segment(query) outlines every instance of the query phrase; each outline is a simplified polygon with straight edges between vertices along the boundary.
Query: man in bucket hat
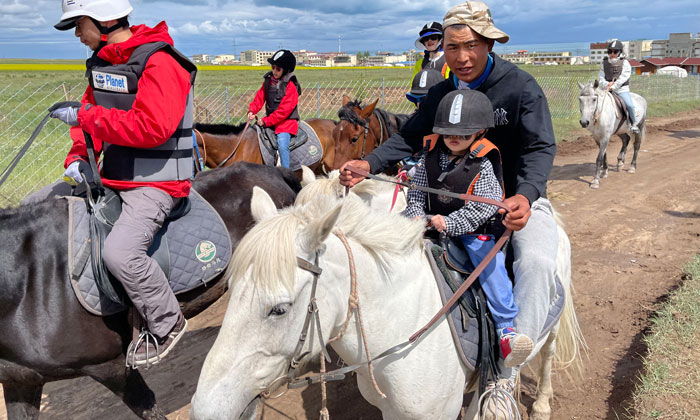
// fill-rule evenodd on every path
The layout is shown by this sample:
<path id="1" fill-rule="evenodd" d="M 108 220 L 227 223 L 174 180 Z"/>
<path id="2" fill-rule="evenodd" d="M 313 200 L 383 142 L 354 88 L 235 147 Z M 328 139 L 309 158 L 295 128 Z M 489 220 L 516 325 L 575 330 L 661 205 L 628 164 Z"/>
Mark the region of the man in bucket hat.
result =
<path id="1" fill-rule="evenodd" d="M 502 59 L 492 52 L 494 42 L 506 43 L 510 36 L 495 26 L 488 6 L 481 1 L 468 1 L 452 7 L 443 18 L 443 46 L 447 63 L 452 73 L 450 78 L 432 87 L 418 109 L 398 132 L 377 148 L 363 160 L 347 162 L 341 169 L 340 181 L 343 185 L 352 186 L 361 181 L 363 177 L 346 169 L 350 165 L 375 173 L 382 172 L 400 160 L 421 150 L 424 136 L 431 134 L 439 101 L 449 93 L 458 89 L 474 89 L 486 94 L 493 106 L 495 127 L 489 131 L 489 140 L 499 148 L 502 154 L 506 202 L 512 210 L 504 219 L 504 226 L 514 230 L 511 243 L 514 251 L 515 301 L 520 310 L 515 319 L 515 327 L 536 343 L 544 327 L 550 304 L 555 298 L 555 277 L 558 236 L 551 206 L 546 197 L 546 182 L 552 167 L 556 148 L 550 114 L 545 96 L 533 77 L 516 66 Z M 512 380 L 504 379 L 497 385 L 512 392 Z"/>

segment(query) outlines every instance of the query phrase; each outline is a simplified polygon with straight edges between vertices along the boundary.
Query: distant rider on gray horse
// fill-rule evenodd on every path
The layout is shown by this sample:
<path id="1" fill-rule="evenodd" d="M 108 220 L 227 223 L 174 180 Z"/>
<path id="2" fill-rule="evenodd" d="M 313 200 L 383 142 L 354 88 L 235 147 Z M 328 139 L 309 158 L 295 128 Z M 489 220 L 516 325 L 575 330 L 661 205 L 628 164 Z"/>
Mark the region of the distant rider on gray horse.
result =
<path id="1" fill-rule="evenodd" d="M 639 133 L 638 122 L 636 118 L 634 106 L 629 87 L 629 80 L 631 76 L 631 66 L 628 60 L 624 57 L 622 41 L 614 40 L 609 43 L 607 50 L 608 56 L 603 59 L 599 73 L 598 78 L 600 86 L 606 86 L 606 90 L 611 91 L 618 95 L 624 102 L 629 114 L 629 119 L 631 123 L 630 130 L 634 134 Z"/>

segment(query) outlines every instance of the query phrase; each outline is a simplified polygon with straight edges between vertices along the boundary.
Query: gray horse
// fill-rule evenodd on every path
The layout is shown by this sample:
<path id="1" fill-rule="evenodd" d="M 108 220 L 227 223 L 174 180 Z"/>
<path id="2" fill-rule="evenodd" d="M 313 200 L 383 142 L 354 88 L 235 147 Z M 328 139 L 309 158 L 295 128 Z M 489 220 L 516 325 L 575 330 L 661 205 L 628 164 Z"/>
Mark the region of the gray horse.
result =
<path id="1" fill-rule="evenodd" d="M 620 172 L 623 167 L 627 148 L 630 140 L 629 127 L 629 121 L 622 121 L 620 113 L 615 104 L 612 93 L 600 88 L 597 79 L 595 82 L 586 84 L 578 83 L 580 90 L 579 96 L 581 115 L 580 123 L 582 127 L 590 130 L 599 147 L 599 151 L 596 161 L 596 174 L 589 187 L 599 189 L 600 178 L 607 178 L 608 174 L 607 155 L 607 149 L 611 135 L 616 134 L 622 139 L 622 146 L 617 161 L 617 168 Z M 635 173 L 636 169 L 636 162 L 641 143 L 646 134 L 645 123 L 647 104 L 643 97 L 635 93 L 631 93 L 634 104 L 636 117 L 640 131 L 634 135 L 634 154 L 628 172 Z"/>

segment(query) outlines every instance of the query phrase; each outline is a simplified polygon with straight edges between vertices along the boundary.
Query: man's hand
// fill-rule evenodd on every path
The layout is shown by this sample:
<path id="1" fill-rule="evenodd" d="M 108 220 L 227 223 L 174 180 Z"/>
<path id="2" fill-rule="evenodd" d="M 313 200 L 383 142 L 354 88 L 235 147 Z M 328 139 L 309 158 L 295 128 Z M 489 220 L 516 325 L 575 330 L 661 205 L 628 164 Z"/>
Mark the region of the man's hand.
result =
<path id="1" fill-rule="evenodd" d="M 446 223 L 444 217 L 441 215 L 434 215 L 430 220 L 430 224 L 439 232 L 444 232 L 446 229 Z"/>
<path id="2" fill-rule="evenodd" d="M 90 185 L 94 184 L 93 172 L 89 164 L 83 160 L 76 160 L 69 165 L 66 169 L 63 175 L 63 180 L 71 186 L 75 186 L 83 182 L 83 175 Z"/>
<path id="3" fill-rule="evenodd" d="M 78 122 L 77 118 L 78 112 L 81 106 L 81 102 L 69 101 L 61 102 L 52 105 L 49 109 L 50 117 L 58 119 L 67 124 L 71 126 L 78 126 Z"/>
<path id="4" fill-rule="evenodd" d="M 359 168 L 364 170 L 368 172 L 370 171 L 370 166 L 368 162 L 363 160 L 352 160 L 343 164 L 340 169 L 340 175 L 339 180 L 341 185 L 348 187 L 352 187 L 364 179 L 366 178 L 361 175 L 346 169 L 347 166 L 351 166 Z"/>
<path id="5" fill-rule="evenodd" d="M 531 214 L 530 203 L 528 199 L 523 194 L 517 194 L 504 200 L 504 203 L 512 210 L 506 214 L 503 223 L 507 228 L 516 231 L 520 230 L 524 228 Z M 499 208 L 499 213 L 501 214 L 505 213 L 505 210 Z"/>

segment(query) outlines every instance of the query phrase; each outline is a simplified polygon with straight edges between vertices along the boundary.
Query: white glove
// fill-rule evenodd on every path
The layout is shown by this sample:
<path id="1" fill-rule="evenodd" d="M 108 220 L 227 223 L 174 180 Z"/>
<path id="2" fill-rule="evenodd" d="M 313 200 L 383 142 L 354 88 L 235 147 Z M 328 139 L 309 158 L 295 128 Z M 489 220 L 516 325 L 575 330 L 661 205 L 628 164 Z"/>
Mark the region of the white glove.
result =
<path id="1" fill-rule="evenodd" d="M 65 107 L 58 108 L 50 112 L 50 117 L 58 119 L 67 124 L 71 126 L 78 126 L 77 114 L 79 109 L 72 106 L 67 106 Z"/>
<path id="2" fill-rule="evenodd" d="M 83 182 L 83 178 L 79 170 L 79 166 L 80 162 L 76 160 L 70 164 L 64 172 L 63 176 L 63 180 L 71 186 L 75 186 Z"/>

